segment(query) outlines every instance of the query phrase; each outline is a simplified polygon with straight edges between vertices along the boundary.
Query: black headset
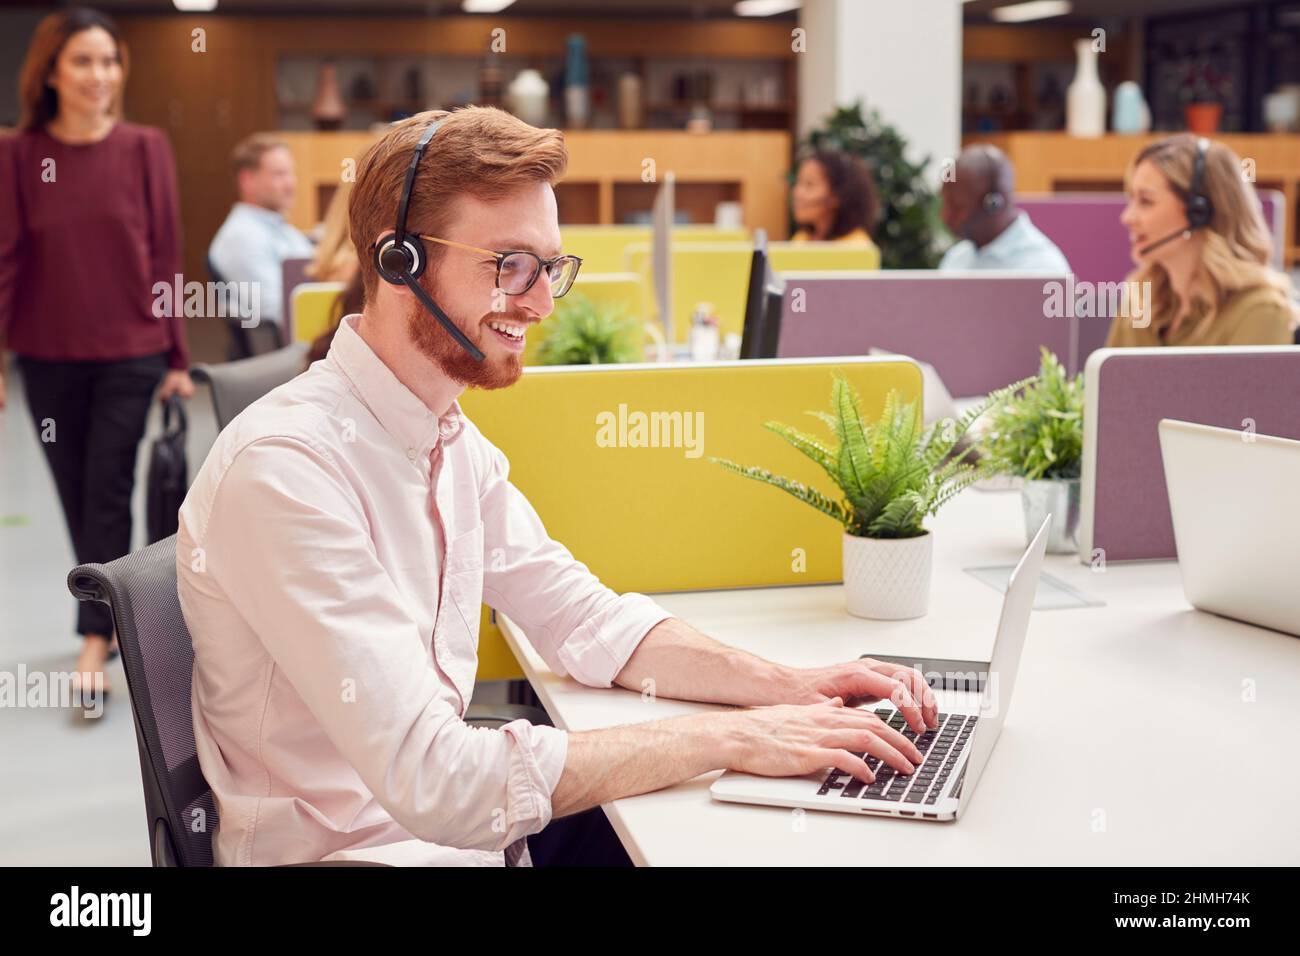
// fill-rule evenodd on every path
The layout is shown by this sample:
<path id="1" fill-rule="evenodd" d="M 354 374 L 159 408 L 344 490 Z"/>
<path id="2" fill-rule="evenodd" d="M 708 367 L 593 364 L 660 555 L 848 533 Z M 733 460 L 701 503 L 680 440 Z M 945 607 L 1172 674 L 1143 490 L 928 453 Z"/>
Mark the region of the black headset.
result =
<path id="1" fill-rule="evenodd" d="M 1185 205 L 1189 228 L 1193 230 L 1208 227 L 1212 221 L 1214 214 L 1214 207 L 1208 195 L 1202 191 L 1205 172 L 1206 159 L 1209 147 L 1209 140 L 1202 136 L 1198 141 L 1193 173 Z"/>
<path id="2" fill-rule="evenodd" d="M 1000 171 L 996 163 L 990 162 L 988 172 L 988 185 L 981 199 L 981 206 L 984 212 L 989 215 L 994 215 L 1002 211 L 1007 203 L 1007 198 L 1000 186 Z"/>
<path id="3" fill-rule="evenodd" d="M 1192 178 L 1184 202 L 1187 225 L 1140 249 L 1140 255 L 1146 255 L 1166 244 L 1180 238 L 1187 239 L 1197 230 L 1209 227 L 1214 217 L 1214 206 L 1208 195 L 1203 191 L 1206 160 L 1210 144 L 1206 137 L 1198 138 Z"/>
<path id="4" fill-rule="evenodd" d="M 397 211 L 396 225 L 393 235 L 375 247 L 375 266 L 380 277 L 390 284 L 407 287 L 459 345 L 479 362 L 485 361 L 485 355 L 441 309 L 418 282 L 427 265 L 427 252 L 419 236 L 406 231 L 409 203 L 418 168 L 426 149 L 445 118 L 434 121 L 424 132 L 415 147 L 406 175 Z"/>

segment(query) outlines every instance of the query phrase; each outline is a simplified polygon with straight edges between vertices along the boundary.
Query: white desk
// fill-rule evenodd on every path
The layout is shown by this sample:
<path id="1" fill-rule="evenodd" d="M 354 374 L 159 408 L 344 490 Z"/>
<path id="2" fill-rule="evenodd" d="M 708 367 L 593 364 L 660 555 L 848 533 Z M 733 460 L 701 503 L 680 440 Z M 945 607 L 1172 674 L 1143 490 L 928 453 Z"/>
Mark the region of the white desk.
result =
<path id="1" fill-rule="evenodd" d="M 1049 556 L 1044 571 L 1107 603 L 1102 607 L 1034 612 L 1006 724 L 967 812 L 951 824 L 719 803 L 708 796 L 714 772 L 672 788 L 614 802 L 604 807 L 633 861 L 641 865 L 1005 864 L 1154 865 L 1300 864 L 1300 747 L 1300 639 L 1195 611 L 1184 601 L 1176 562 L 1113 565 L 1098 573 L 1071 556 Z M 848 616 L 838 585 L 656 595 L 665 608 L 721 641 L 796 667 L 848 661 L 865 652 L 988 661 L 1002 595 L 961 570 L 969 566 L 1014 563 L 1025 546 L 1018 493 L 970 491 L 959 496 L 929 525 L 937 534 L 930 614 L 913 622 L 873 622 Z M 651 699 L 620 688 L 593 689 L 551 673 L 514 624 L 501 617 L 505 637 L 558 727 L 580 731 L 704 710 L 708 705 Z M 1255 701 L 1243 700 L 1246 681 L 1253 682 Z"/>

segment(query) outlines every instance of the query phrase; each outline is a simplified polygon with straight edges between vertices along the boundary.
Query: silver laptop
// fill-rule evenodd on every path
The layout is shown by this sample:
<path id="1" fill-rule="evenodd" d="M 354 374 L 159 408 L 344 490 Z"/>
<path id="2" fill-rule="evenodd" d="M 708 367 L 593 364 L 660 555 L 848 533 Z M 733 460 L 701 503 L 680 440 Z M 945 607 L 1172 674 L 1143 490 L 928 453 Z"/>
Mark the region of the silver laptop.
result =
<path id="1" fill-rule="evenodd" d="M 928 820 L 953 820 L 959 818 L 967 805 L 999 735 L 1010 701 L 1039 577 L 1051 520 L 1049 514 L 1011 574 L 1004 599 L 983 694 L 968 694 L 972 706 L 939 712 L 939 727 L 919 735 L 907 727 L 901 714 L 888 702 L 867 707 L 917 745 L 925 759 L 910 776 L 900 775 L 874 756 L 865 757 L 876 778 L 872 785 L 832 768 L 797 777 L 776 778 L 729 771 L 719 776 L 710 788 L 713 798 L 724 801 Z"/>
<path id="2" fill-rule="evenodd" d="M 1197 609 L 1300 636 L 1300 497 L 1300 442 L 1248 432 L 1164 419 L 1158 428 L 1178 558 L 1187 600 Z"/>

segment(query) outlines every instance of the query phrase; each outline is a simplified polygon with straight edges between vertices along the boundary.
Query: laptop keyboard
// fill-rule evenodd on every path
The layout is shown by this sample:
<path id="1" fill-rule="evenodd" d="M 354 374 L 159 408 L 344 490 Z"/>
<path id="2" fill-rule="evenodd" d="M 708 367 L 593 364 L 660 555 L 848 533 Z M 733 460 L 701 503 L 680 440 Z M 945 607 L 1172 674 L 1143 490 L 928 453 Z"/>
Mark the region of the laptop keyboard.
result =
<path id="1" fill-rule="evenodd" d="M 909 727 L 901 714 L 891 709 L 877 709 L 875 714 L 914 744 L 925 759 L 910 776 L 901 774 L 875 756 L 859 753 L 854 755 L 863 758 L 876 776 L 875 782 L 869 785 L 840 770 L 832 770 L 820 786 L 817 795 L 828 795 L 839 789 L 841 798 L 854 799 L 882 800 L 907 804 L 933 805 L 937 802 L 963 750 L 967 744 L 978 718 L 972 715 L 938 713 L 938 728 L 918 734 Z"/>

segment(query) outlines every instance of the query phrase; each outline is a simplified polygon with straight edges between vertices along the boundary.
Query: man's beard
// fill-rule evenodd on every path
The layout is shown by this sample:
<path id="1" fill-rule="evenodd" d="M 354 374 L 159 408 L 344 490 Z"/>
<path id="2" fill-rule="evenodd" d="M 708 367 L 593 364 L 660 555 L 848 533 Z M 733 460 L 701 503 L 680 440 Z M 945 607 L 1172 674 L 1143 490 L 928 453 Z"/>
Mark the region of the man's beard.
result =
<path id="1" fill-rule="evenodd" d="M 469 387 L 496 389 L 507 387 L 515 383 L 523 373 L 522 353 L 511 353 L 502 358 L 487 357 L 480 363 L 452 337 L 436 318 L 417 301 L 413 301 L 408 316 L 409 334 L 417 349 L 451 379 Z M 481 319 L 475 325 L 475 331 L 467 331 L 462 327 L 468 339 L 486 353 L 484 324 Z M 510 319 L 531 325 L 523 316 L 508 312 L 492 313 L 492 317 L 504 320 Z"/>

